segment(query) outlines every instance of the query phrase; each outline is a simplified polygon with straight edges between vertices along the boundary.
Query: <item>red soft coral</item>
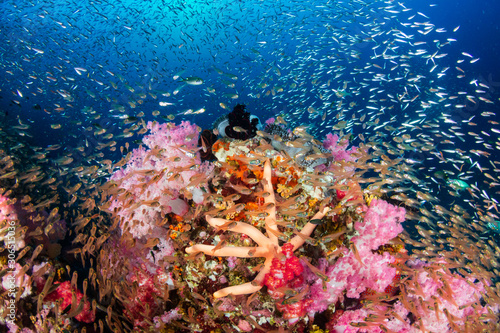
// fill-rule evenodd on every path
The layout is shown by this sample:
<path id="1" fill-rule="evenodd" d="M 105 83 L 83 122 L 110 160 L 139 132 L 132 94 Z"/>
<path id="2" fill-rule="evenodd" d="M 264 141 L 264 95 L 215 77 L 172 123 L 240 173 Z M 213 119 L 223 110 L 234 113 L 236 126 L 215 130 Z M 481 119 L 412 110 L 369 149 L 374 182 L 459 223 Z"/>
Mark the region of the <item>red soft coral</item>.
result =
<path id="1" fill-rule="evenodd" d="M 71 288 L 71 284 L 68 280 L 59 284 L 58 288 L 54 291 L 46 296 L 44 300 L 46 302 L 53 302 L 61 300 L 59 308 L 61 312 L 65 310 L 72 302 L 72 290 L 76 295 L 76 302 L 77 307 L 83 297 L 83 294 L 79 290 L 75 288 Z M 78 315 L 74 316 L 76 320 L 87 323 L 91 323 L 95 321 L 95 313 L 91 309 L 90 302 L 85 299 L 83 309 Z"/>
<path id="2" fill-rule="evenodd" d="M 293 244 L 287 243 L 280 248 L 284 256 L 281 260 L 277 258 L 273 259 L 272 265 L 269 273 L 265 275 L 264 283 L 268 288 L 268 292 L 272 298 L 276 300 L 277 309 L 283 312 L 283 318 L 287 319 L 291 322 L 295 321 L 306 314 L 307 308 L 313 301 L 302 297 L 308 292 L 308 287 L 304 284 L 305 280 L 302 275 L 304 269 L 300 261 L 293 253 Z M 299 295 L 290 297 L 290 295 L 296 295 L 298 290 Z"/>

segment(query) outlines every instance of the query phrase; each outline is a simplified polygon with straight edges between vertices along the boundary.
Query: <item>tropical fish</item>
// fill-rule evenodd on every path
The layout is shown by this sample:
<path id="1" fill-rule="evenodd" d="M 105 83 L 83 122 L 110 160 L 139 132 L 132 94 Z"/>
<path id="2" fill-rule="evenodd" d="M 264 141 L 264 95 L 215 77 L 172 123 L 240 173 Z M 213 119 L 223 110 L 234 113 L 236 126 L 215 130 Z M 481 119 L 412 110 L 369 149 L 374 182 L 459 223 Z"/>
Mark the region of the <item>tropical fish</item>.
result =
<path id="1" fill-rule="evenodd" d="M 187 77 L 189 78 L 181 79 L 181 82 L 183 82 L 189 85 L 200 85 L 204 83 L 203 79 L 202 79 L 198 77 Z"/>

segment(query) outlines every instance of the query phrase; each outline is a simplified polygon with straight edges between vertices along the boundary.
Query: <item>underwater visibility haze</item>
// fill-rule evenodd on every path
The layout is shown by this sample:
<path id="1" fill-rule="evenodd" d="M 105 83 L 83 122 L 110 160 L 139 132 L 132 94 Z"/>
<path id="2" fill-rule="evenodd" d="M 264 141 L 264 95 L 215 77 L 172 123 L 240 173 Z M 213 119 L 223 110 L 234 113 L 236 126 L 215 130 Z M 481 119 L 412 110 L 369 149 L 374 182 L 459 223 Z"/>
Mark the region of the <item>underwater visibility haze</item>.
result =
<path id="1" fill-rule="evenodd" d="M 340 1 L 206 1 L 4 0 L 0 6 L 0 332 L 14 332 L 474 332 L 499 332 L 500 170 L 499 68 L 498 5 L 494 2 L 344 0 Z"/>

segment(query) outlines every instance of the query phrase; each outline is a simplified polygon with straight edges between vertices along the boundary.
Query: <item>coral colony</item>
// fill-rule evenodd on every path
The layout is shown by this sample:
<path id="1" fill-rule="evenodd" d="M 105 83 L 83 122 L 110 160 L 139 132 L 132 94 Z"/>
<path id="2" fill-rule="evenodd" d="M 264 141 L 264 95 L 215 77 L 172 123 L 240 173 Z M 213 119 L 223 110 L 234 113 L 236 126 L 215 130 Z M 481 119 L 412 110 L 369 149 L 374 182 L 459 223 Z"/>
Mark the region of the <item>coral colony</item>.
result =
<path id="1" fill-rule="evenodd" d="M 16 314 L 10 319 L 7 297 L 1 313 L 2 321 L 11 332 L 59 332 L 76 329 L 83 331 L 208 332 L 455 332 L 498 331 L 498 299 L 491 277 L 471 262 L 477 254 L 472 251 L 442 248 L 438 253 L 416 251 L 417 244 L 403 229 L 405 218 L 414 216 L 419 210 L 389 197 L 385 186 L 413 177 L 405 164 L 380 154 L 375 143 L 363 143 L 351 148 L 346 137 L 330 134 L 322 143 L 311 137 L 303 127 L 288 131 L 283 124 L 271 118 L 264 129 L 248 140 L 219 139 L 210 147 L 198 146 L 200 128 L 188 122 L 179 124 L 150 122 L 141 146 L 127 154 L 111 177 L 100 188 L 103 200 L 97 210 L 103 221 L 98 225 L 83 217 L 77 221 L 75 246 L 70 255 L 81 261 L 79 271 L 56 264 L 61 242 L 68 231 L 57 211 L 38 213 L 5 196 L 0 198 L 1 241 L 16 254 L 15 260 L 2 260 L 2 293 L 15 293 Z M 201 161 L 200 152 L 211 148 L 215 161 Z M 33 238 L 43 245 L 29 253 Z M 13 220 L 19 226 L 9 230 Z"/>

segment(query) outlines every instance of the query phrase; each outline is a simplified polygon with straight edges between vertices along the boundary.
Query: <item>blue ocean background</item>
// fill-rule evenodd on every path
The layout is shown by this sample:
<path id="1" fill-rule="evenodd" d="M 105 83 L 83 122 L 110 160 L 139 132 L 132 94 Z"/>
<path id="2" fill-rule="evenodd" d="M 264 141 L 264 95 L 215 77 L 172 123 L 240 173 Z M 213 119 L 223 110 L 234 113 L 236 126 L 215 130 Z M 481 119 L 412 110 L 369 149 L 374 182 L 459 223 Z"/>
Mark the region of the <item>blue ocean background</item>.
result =
<path id="1" fill-rule="evenodd" d="M 219 115 L 229 111 L 238 102 L 248 104 L 248 110 L 263 118 L 281 113 L 293 112 L 296 100 L 284 98 L 252 98 L 260 82 L 276 77 L 275 68 L 292 73 L 297 60 L 294 54 L 299 47 L 306 56 L 310 51 L 310 56 L 328 56 L 331 49 L 319 47 L 323 40 L 319 35 L 326 32 L 325 25 L 341 26 L 348 32 L 357 33 L 361 28 L 354 22 L 349 26 L 346 21 L 336 22 L 331 15 L 339 13 L 361 23 L 370 19 L 357 17 L 348 11 L 362 5 L 347 1 L 335 8 L 334 2 L 256 2 L 150 1 L 146 2 L 126 1 L 122 2 L 92 1 L 79 2 L 47 1 L 27 1 L 23 2 L 3 1 L 2 6 L 2 66 L 4 71 L 18 67 L 21 71 L 2 75 L 2 110 L 10 113 L 7 120 L 18 117 L 37 124 L 36 142 L 44 145 L 58 143 L 61 137 L 43 128 L 58 118 L 55 113 L 49 117 L 31 108 L 36 104 L 49 109 L 61 96 L 52 92 L 65 86 L 75 100 L 74 109 L 63 112 L 62 116 L 70 122 L 89 118 L 78 109 L 90 106 L 103 115 L 112 108 L 106 99 L 113 99 L 121 103 L 136 99 L 135 95 L 152 90 L 171 92 L 181 85 L 171 79 L 175 73 L 183 71 L 184 76 L 198 76 L 206 80 L 203 88 L 210 86 L 217 90 L 213 95 L 198 87 L 184 87 L 175 100 L 175 105 L 167 110 L 158 107 L 157 103 L 160 99 L 145 98 L 144 103 L 134 110 L 127 108 L 126 113 L 131 114 L 159 109 L 163 113 L 177 114 L 189 109 L 198 110 L 201 106 L 207 110 L 205 114 L 177 117 L 203 124 L 212 123 Z M 429 17 L 428 21 L 450 33 L 455 27 L 461 26 L 452 37 L 458 40 L 447 51 L 450 56 L 466 52 L 481 59 L 468 69 L 470 76 L 489 78 L 494 82 L 500 82 L 498 24 L 499 4 L 494 1 L 407 1 L 404 6 Z M 37 87 L 37 81 L 29 78 L 29 73 L 56 77 L 57 83 L 46 80 L 41 86 L 44 92 L 31 97 L 28 91 Z M 232 79 L 216 74 L 215 67 L 237 76 L 234 89 L 226 85 Z M 298 76 L 305 76 L 315 70 L 311 66 L 296 71 Z M 75 75 L 74 67 L 87 68 L 83 76 Z M 223 95 L 237 92 L 240 98 L 232 100 Z M 110 82 L 117 83 L 124 82 L 117 90 L 110 87 Z M 358 43 L 361 52 L 373 45 Z M 75 77 L 75 81 L 61 80 L 64 75 Z M 17 88 L 25 92 L 23 99 L 16 95 Z M 225 111 L 219 105 L 223 101 L 230 109 Z M 30 47 L 43 50 L 43 55 L 32 51 Z M 451 76 L 449 84 L 454 86 L 455 80 Z M 121 75 L 122 80 L 106 71 Z M 17 98 L 20 106 L 10 101 Z M 313 31 L 318 27 L 323 27 L 323 31 Z M 124 86 L 132 87 L 133 93 Z M 344 7 L 346 14 L 340 13 Z"/>

